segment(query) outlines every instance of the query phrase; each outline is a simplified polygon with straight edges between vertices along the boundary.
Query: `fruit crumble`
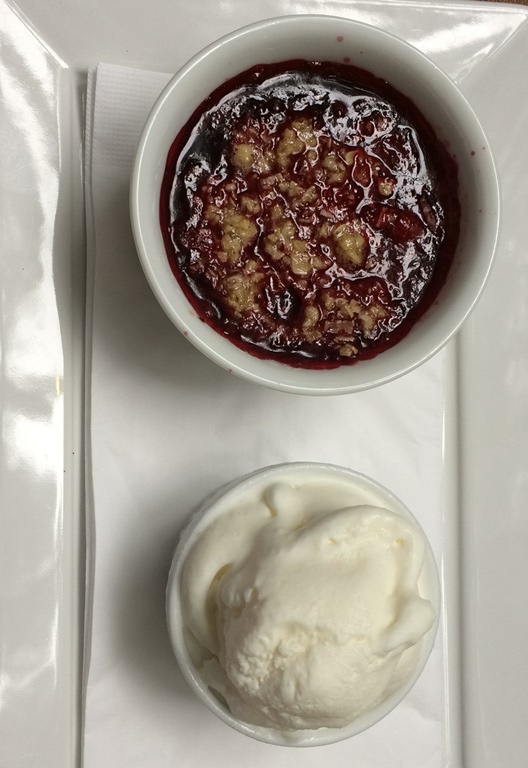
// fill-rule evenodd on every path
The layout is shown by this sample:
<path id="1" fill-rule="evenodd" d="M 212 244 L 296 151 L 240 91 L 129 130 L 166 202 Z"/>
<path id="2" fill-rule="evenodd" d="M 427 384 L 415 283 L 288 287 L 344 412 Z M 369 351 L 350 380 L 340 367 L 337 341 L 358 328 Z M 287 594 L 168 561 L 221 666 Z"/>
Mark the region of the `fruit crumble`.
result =
<path id="1" fill-rule="evenodd" d="M 369 73 L 351 66 L 296 61 L 256 67 L 221 86 L 205 102 L 178 135 L 169 154 L 160 200 L 161 223 L 168 255 L 175 276 L 201 318 L 234 343 L 258 355 L 305 367 L 329 367 L 376 355 L 402 338 L 436 297 L 446 277 L 458 239 L 459 215 L 456 165 L 423 116 L 405 96 Z"/>

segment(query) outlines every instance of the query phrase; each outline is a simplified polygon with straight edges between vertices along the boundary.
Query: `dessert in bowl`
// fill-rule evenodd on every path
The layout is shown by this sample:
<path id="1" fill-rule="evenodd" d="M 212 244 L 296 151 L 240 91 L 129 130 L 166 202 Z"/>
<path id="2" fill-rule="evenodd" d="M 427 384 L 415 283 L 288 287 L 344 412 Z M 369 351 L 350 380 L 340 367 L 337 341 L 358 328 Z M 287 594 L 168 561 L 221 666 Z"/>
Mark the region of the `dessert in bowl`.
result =
<path id="1" fill-rule="evenodd" d="M 363 475 L 333 465 L 298 463 L 267 467 L 222 488 L 197 511 L 182 536 L 175 553 L 167 587 L 167 617 L 172 644 L 183 673 L 196 694 L 228 725 L 258 740 L 290 746 L 318 746 L 351 737 L 380 721 L 405 697 L 418 678 L 433 648 L 440 612 L 440 587 L 434 556 L 423 531 L 408 509 L 389 491 Z"/>
<path id="2" fill-rule="evenodd" d="M 495 170 L 487 142 L 476 117 L 454 83 L 420 52 L 393 36 L 363 24 L 331 17 L 302 16 L 277 18 L 241 29 L 197 55 L 168 85 L 152 111 L 140 141 L 132 180 L 131 213 L 138 251 L 149 282 L 168 316 L 200 350 L 229 370 L 257 382 L 291 392 L 329 394 L 359 390 L 391 380 L 422 363 L 446 343 L 472 309 L 488 277 L 497 237 L 499 204 Z"/>

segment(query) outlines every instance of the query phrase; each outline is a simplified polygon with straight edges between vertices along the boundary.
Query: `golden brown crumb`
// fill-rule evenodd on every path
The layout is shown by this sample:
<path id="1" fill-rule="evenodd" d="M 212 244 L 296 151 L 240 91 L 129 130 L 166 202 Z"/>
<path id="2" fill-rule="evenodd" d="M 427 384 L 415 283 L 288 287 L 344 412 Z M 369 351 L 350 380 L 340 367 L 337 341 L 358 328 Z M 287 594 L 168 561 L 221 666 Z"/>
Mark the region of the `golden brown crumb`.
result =
<path id="1" fill-rule="evenodd" d="M 334 241 L 337 255 L 345 266 L 359 266 L 363 265 L 366 259 L 366 250 L 367 242 L 365 237 L 350 224 L 342 224 L 333 228 L 332 233 L 332 237 Z"/>
<path id="2" fill-rule="evenodd" d="M 231 155 L 231 161 L 236 168 L 243 173 L 248 173 L 252 168 L 254 161 L 254 148 L 249 144 L 236 144 L 233 148 Z"/>

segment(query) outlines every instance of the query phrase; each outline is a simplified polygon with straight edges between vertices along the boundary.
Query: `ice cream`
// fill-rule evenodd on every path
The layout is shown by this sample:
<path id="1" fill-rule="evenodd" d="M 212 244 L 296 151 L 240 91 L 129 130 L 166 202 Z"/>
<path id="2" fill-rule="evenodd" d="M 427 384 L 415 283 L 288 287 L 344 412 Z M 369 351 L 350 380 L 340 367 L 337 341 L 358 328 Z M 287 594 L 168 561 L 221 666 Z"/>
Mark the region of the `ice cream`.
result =
<path id="1" fill-rule="evenodd" d="M 412 675 L 419 660 L 422 638 L 432 627 L 436 615 L 430 600 L 420 592 L 426 545 L 423 534 L 413 521 L 388 508 L 372 489 L 355 487 L 347 478 L 314 477 L 301 483 L 294 477 L 269 484 L 254 482 L 246 492 L 228 499 L 196 539 L 184 563 L 181 578 L 182 609 L 190 651 L 205 683 L 225 699 L 233 715 L 249 723 L 284 731 L 344 727 L 399 689 Z"/>

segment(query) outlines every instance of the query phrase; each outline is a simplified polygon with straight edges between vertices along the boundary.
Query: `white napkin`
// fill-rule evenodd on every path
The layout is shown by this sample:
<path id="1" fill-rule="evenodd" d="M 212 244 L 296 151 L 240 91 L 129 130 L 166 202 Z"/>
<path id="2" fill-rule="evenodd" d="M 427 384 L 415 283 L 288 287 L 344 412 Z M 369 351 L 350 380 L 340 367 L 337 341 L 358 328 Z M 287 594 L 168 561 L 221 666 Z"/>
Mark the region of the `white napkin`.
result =
<path id="1" fill-rule="evenodd" d="M 382 722 L 355 738 L 332 746 L 296 750 L 253 742 L 216 719 L 190 692 L 173 658 L 165 626 L 164 593 L 171 557 L 180 529 L 194 506 L 218 485 L 263 465 L 298 460 L 330 462 L 362 470 L 393 490 L 419 518 L 439 559 L 442 551 L 442 407 L 444 388 L 444 358 L 442 354 L 397 382 L 366 393 L 329 398 L 300 397 L 268 390 L 235 378 L 206 359 L 178 333 L 158 305 L 145 280 L 133 245 L 128 212 L 129 179 L 136 144 L 146 116 L 169 75 L 104 65 L 90 73 L 88 93 L 86 171 L 90 274 L 93 288 L 93 338 L 88 382 L 89 444 L 93 464 L 87 478 L 93 586 L 91 645 L 85 695 L 84 768 L 206 768 L 317 766 L 376 768 L 442 768 L 444 747 L 443 656 L 441 634 L 424 674 L 404 702 Z"/>

